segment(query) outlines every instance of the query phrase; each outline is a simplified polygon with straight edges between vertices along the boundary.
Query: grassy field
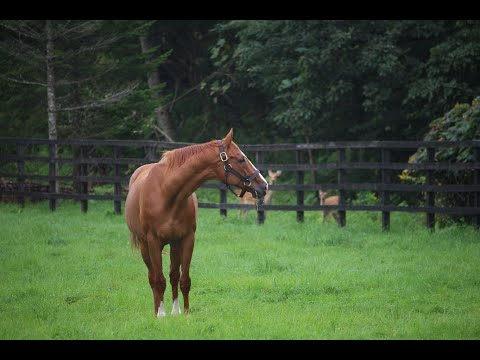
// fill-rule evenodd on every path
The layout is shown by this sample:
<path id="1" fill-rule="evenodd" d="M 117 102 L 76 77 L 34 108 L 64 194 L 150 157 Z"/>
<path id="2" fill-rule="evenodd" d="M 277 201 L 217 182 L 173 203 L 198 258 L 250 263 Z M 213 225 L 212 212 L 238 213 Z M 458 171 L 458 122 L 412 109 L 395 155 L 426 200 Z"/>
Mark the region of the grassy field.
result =
<path id="1" fill-rule="evenodd" d="M 269 212 L 264 226 L 256 225 L 253 211 L 246 219 L 239 219 L 237 211 L 230 211 L 227 218 L 222 218 L 216 210 L 201 209 L 192 266 L 191 314 L 160 319 L 154 318 L 152 299 L 145 266 L 139 254 L 130 249 L 128 232 L 123 217 L 114 215 L 112 202 L 90 202 L 88 214 L 80 214 L 80 205 L 65 201 L 53 214 L 46 203 L 29 204 L 22 210 L 17 205 L 0 204 L 0 339 L 480 339 L 480 234 L 471 228 L 454 227 L 438 230 L 432 234 L 423 227 L 423 217 L 393 213 L 390 233 L 382 232 L 378 214 L 347 213 L 347 227 L 339 228 L 333 223 L 322 224 L 319 213 L 306 213 L 304 224 L 295 222 L 295 213 Z M 167 314 L 171 309 L 172 300 L 169 283 L 166 293 Z M 165 256 L 164 269 L 168 269 L 169 258 Z"/>

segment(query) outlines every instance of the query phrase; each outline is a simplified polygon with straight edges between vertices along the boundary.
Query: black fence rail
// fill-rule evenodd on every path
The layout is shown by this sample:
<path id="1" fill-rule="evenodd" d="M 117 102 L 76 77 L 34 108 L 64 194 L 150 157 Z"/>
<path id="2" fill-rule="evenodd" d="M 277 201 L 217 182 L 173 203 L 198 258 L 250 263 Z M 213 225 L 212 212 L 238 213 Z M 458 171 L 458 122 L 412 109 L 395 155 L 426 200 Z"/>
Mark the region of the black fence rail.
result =
<path id="1" fill-rule="evenodd" d="M 347 211 L 378 211 L 382 213 L 382 227 L 389 230 L 391 212 L 421 212 L 426 214 L 426 226 L 434 228 L 436 214 L 471 216 L 475 225 L 480 227 L 480 140 L 455 142 L 411 141 L 384 141 L 328 142 L 304 144 L 246 144 L 240 146 L 264 174 L 269 169 L 281 170 L 295 173 L 295 183 L 272 185 L 271 191 L 294 191 L 296 195 L 296 205 L 260 205 L 257 210 L 257 221 L 262 224 L 265 220 L 265 211 L 295 211 L 298 221 L 304 221 L 304 211 L 337 211 L 339 224 L 345 226 Z M 82 211 L 88 211 L 88 200 L 113 200 L 115 213 L 121 214 L 121 204 L 126 198 L 129 177 L 138 166 L 158 161 L 161 151 L 192 145 L 188 143 L 166 143 L 153 141 L 65 139 L 54 140 L 34 139 L 0 138 L 0 178 L 15 182 L 15 187 L 0 187 L 0 195 L 13 197 L 23 206 L 27 197 L 34 199 L 45 199 L 49 201 L 51 211 L 56 209 L 58 199 L 74 199 L 80 201 Z M 218 208 L 222 215 L 227 215 L 227 209 L 255 209 L 254 205 L 245 205 L 227 202 L 227 188 L 223 183 L 203 183 L 202 188 L 219 190 L 219 203 L 198 203 L 201 208 Z M 438 149 L 472 149 L 473 161 L 465 163 L 437 162 L 435 155 Z M 339 197 L 338 205 L 305 205 L 305 192 L 322 190 L 337 190 Z M 443 193 L 469 194 L 473 199 L 470 206 L 445 207 L 436 205 L 436 195 Z M 348 191 L 373 191 L 379 194 L 380 205 L 351 205 L 346 203 Z M 436 184 L 435 177 L 438 171 L 462 171 L 471 173 L 471 181 L 467 184 Z M 425 206 L 398 206 L 390 204 L 391 194 L 404 192 L 418 193 L 424 197 Z M 423 173 L 425 180 L 423 184 L 404 184 L 392 181 L 394 171 L 413 170 Z M 348 182 L 349 171 L 376 171 L 375 181 L 361 182 Z M 426 149 L 428 161 L 423 163 L 409 163 L 407 155 L 399 156 L 398 150 L 410 155 L 419 149 Z M 113 184 L 113 194 L 91 194 L 88 185 L 92 183 Z M 315 183 L 316 175 L 324 171 L 336 171 L 336 182 Z M 334 160 L 321 163 L 314 163 L 311 154 L 316 151 L 327 151 Z M 35 180 L 48 182 L 48 191 L 32 191 L 25 180 Z M 281 152 L 291 154 L 289 163 L 277 163 L 265 159 L 273 154 Z M 369 151 L 377 154 L 378 161 L 361 161 L 361 156 L 354 160 L 353 153 Z M 34 164 L 48 164 L 48 174 L 39 174 Z M 76 184 L 70 191 L 65 191 L 57 185 L 60 181 Z M 58 170 L 61 165 L 71 166 L 70 170 L 61 175 Z M 43 147 L 44 156 L 32 156 L 28 153 L 38 153 L 38 147 Z M 311 183 L 306 183 L 306 174 L 312 173 Z M 89 175 L 94 167 L 102 174 Z M 30 147 L 37 147 L 37 151 L 26 151 Z"/>

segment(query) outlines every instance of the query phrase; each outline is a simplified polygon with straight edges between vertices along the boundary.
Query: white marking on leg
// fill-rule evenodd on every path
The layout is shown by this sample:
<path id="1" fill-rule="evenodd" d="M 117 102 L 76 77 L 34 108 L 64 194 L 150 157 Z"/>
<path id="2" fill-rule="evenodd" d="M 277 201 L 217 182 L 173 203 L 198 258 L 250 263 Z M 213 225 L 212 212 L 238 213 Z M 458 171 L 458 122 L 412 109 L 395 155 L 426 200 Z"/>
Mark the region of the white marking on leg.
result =
<path id="1" fill-rule="evenodd" d="M 177 297 L 173 302 L 172 310 L 171 315 L 176 315 L 181 314 L 181 311 L 179 305 L 179 301 Z"/>
<path id="2" fill-rule="evenodd" d="M 164 306 L 164 302 L 162 301 L 161 300 L 159 307 L 158 306 L 157 318 L 166 317 L 166 311 Z"/>

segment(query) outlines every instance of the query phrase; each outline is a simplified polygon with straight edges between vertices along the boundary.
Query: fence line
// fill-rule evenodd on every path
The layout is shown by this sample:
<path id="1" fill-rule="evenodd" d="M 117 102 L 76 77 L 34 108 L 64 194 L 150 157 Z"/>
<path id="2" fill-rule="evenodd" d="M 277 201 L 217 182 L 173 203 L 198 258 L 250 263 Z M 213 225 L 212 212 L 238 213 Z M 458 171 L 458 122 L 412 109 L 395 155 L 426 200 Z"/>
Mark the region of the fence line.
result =
<path id="1" fill-rule="evenodd" d="M 247 144 L 241 146 L 242 150 L 255 153 L 256 166 L 262 171 L 273 169 L 295 172 L 295 183 L 272 185 L 271 190 L 296 192 L 296 205 L 260 205 L 257 211 L 257 221 L 262 224 L 265 220 L 265 211 L 295 211 L 298 222 L 304 221 L 304 211 L 337 210 L 339 214 L 339 225 L 346 226 L 346 211 L 380 211 L 382 215 L 382 226 L 386 231 L 390 228 L 390 212 L 421 212 L 426 214 L 426 225 L 430 228 L 434 227 L 436 214 L 468 215 L 473 217 L 473 224 L 480 227 L 480 140 L 454 142 L 448 141 L 345 141 L 304 144 Z M 121 203 L 126 199 L 124 184 L 128 184 L 129 176 L 122 175 L 126 166 L 137 166 L 156 161 L 155 152 L 161 150 L 168 150 L 190 145 L 192 143 L 167 143 L 148 140 L 117 140 L 61 139 L 57 140 L 0 138 L 0 146 L 9 150 L 0 154 L 0 162 L 3 167 L 7 164 L 15 164 L 16 172 L 0 169 L 0 177 L 16 179 L 17 189 L 0 189 L 1 195 L 14 196 L 20 205 L 24 206 L 26 197 L 49 200 L 50 210 L 55 210 L 58 199 L 71 199 L 80 200 L 82 212 L 88 211 L 88 199 L 113 200 L 115 213 L 121 214 Z M 227 203 L 226 186 L 221 183 L 211 183 L 207 182 L 200 187 L 208 189 L 216 189 L 220 192 L 219 203 L 199 203 L 201 208 L 218 208 L 221 214 L 227 216 L 227 209 L 255 209 L 252 205 Z M 317 191 L 321 189 L 334 189 L 339 191 L 339 206 L 305 205 L 305 191 Z M 472 162 L 464 163 L 439 162 L 435 160 L 436 150 L 445 148 L 463 149 L 472 147 L 474 156 Z M 473 193 L 473 206 L 457 207 L 444 207 L 436 206 L 436 193 Z M 453 184 L 439 185 L 435 184 L 435 171 L 473 171 L 473 184 Z M 425 207 L 391 205 L 391 192 L 404 192 L 425 193 Z M 380 205 L 346 205 L 347 191 L 369 191 L 379 192 Z M 424 184 L 400 184 L 392 182 L 392 171 L 406 169 L 426 172 L 426 180 Z M 426 149 L 427 163 L 392 162 L 394 150 L 408 150 L 412 152 L 418 149 Z M 316 172 L 323 170 L 337 170 L 337 183 L 305 184 L 305 172 L 310 171 Z M 347 176 L 349 170 L 379 170 L 380 182 L 348 183 Z M 306 152 L 314 150 L 329 150 L 337 153 L 337 161 L 314 164 L 305 161 Z M 382 161 L 347 161 L 347 151 L 366 150 L 378 151 Z M 283 151 L 295 153 L 295 163 L 279 164 L 264 162 L 265 154 Z M 114 193 L 102 195 L 88 193 L 88 182 L 113 184 Z M 27 179 L 48 181 L 48 191 L 39 192 L 27 191 Z M 48 175 L 30 173 L 26 172 L 26 162 L 41 163 L 48 164 Z M 28 156 L 25 148 L 32 145 L 48 145 L 48 156 Z M 63 146 L 80 148 L 78 157 L 55 156 L 56 149 Z M 75 193 L 60 192 L 56 187 L 59 181 L 71 181 L 78 184 Z M 100 165 L 113 167 L 111 173 L 106 175 L 89 175 L 89 168 Z M 70 164 L 78 169 L 77 174 L 67 175 L 56 174 L 59 164 Z M 87 152 L 91 147 L 111 150 L 112 156 L 92 156 Z M 143 149 L 144 157 L 124 157 L 132 148 Z"/>

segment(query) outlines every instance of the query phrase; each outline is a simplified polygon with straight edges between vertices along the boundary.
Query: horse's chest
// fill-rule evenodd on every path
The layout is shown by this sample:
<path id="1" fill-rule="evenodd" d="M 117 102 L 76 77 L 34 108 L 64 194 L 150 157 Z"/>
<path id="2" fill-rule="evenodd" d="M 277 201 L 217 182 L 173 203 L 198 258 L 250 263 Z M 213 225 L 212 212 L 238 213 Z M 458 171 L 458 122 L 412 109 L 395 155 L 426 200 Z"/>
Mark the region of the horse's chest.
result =
<path id="1" fill-rule="evenodd" d="M 184 238 L 192 232 L 192 228 L 189 226 L 185 226 L 184 224 L 180 224 L 176 221 L 172 221 L 159 227 L 157 230 L 160 237 L 163 238 L 166 243 L 169 243 L 180 240 Z"/>
<path id="2" fill-rule="evenodd" d="M 188 201 L 183 204 L 172 206 L 169 204 L 166 205 L 154 200 L 163 198 L 160 196 L 151 196 L 145 200 L 141 209 L 141 215 L 144 233 L 151 233 L 165 242 L 170 243 L 174 241 L 180 240 L 192 234 L 195 230 L 196 221 L 193 202 Z"/>
<path id="3" fill-rule="evenodd" d="M 147 233 L 153 233 L 157 237 L 161 238 L 166 243 L 171 243 L 182 239 L 192 234 L 195 230 L 195 225 L 192 219 L 188 219 L 184 217 L 175 217 L 157 216 L 153 213 L 151 217 L 147 217 L 145 222 L 144 231 Z"/>

